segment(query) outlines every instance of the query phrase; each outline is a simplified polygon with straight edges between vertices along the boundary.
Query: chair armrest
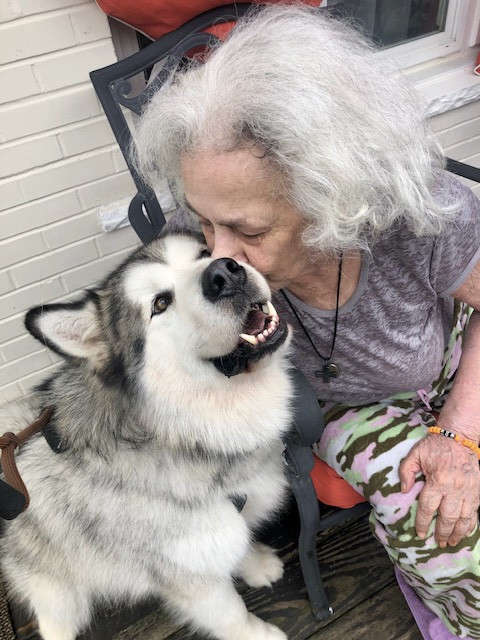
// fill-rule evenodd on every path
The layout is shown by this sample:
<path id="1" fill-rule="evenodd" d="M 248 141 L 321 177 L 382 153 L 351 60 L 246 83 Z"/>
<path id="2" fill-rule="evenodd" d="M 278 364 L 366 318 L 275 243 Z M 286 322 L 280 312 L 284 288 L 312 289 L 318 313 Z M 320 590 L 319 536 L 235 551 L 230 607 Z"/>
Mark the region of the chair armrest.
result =
<path id="1" fill-rule="evenodd" d="M 323 433 L 324 427 L 324 422 L 323 415 L 320 409 L 318 401 L 310 385 L 303 374 L 297 368 L 292 368 L 290 372 L 294 387 L 293 410 L 293 415 L 292 428 L 285 438 L 301 446 L 309 446 L 318 441 Z"/>
<path id="2" fill-rule="evenodd" d="M 457 161 L 450 158 L 446 157 L 446 167 L 447 171 L 459 176 L 469 179 L 478 183 L 480 183 L 480 168 Z"/>
<path id="3" fill-rule="evenodd" d="M 162 210 L 154 192 L 149 188 L 145 186 L 142 191 L 138 191 L 130 203 L 128 211 L 128 215 L 131 225 L 143 244 L 147 244 L 148 242 L 152 241 L 165 224 L 165 219 Z M 144 208 L 147 214 L 144 213 Z"/>

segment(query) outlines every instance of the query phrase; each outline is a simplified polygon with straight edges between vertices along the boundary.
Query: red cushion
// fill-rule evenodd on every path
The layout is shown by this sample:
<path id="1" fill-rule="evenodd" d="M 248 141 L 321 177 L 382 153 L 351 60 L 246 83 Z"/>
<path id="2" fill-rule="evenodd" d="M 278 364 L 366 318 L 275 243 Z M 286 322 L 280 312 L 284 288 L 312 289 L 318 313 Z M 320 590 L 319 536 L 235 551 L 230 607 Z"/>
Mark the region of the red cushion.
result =
<path id="1" fill-rule="evenodd" d="M 99 7 L 108 15 L 119 20 L 155 40 L 181 26 L 197 15 L 209 10 L 230 3 L 219 0 L 175 0 L 96 0 Z M 206 30 L 222 40 L 231 29 L 234 23 L 223 23 Z M 319 6 L 322 0 L 303 0 L 304 4 L 312 6 Z M 282 0 L 258 0 L 258 3 L 274 3 Z M 283 0 L 294 2 L 297 0 Z M 240 2 L 239 4 L 248 4 Z"/>
<path id="2" fill-rule="evenodd" d="M 314 455 L 314 467 L 310 474 L 318 499 L 323 503 L 327 505 L 344 508 L 349 508 L 366 501 L 364 497 L 353 489 L 350 485 L 329 466 L 324 462 Z"/>

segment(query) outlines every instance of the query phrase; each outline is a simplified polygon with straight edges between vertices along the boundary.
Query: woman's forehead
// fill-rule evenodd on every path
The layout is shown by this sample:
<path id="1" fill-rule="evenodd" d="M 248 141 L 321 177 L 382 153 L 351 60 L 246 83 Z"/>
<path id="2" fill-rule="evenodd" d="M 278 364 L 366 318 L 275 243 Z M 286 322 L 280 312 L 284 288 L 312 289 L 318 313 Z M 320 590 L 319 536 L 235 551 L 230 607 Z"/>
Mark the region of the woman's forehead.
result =
<path id="1" fill-rule="evenodd" d="M 184 156 L 182 160 L 182 180 L 187 204 L 198 213 L 202 214 L 202 208 L 216 204 L 235 208 L 238 204 L 242 208 L 248 205 L 253 208 L 256 201 L 261 202 L 272 199 L 273 188 L 272 181 L 265 170 L 263 159 L 252 156 L 251 151 L 244 149 L 232 152 L 225 152 L 217 154 L 199 154 Z"/>
<path id="2" fill-rule="evenodd" d="M 221 179 L 235 184 L 239 181 L 249 181 L 253 186 L 258 183 L 263 183 L 268 180 L 267 161 L 263 156 L 255 154 L 255 149 L 246 148 L 229 151 L 218 152 L 208 151 L 199 151 L 195 153 L 182 155 L 181 166 L 182 179 L 184 183 L 200 180 L 216 180 Z"/>

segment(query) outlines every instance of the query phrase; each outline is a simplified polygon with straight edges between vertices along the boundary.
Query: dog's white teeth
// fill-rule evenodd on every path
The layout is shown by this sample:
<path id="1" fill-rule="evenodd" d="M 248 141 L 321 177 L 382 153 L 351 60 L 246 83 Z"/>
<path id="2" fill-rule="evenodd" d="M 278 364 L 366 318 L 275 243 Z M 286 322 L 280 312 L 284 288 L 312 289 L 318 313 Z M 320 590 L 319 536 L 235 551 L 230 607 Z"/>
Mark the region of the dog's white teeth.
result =
<path id="1" fill-rule="evenodd" d="M 272 317 L 278 317 L 278 315 L 275 308 L 271 302 L 269 301 L 268 300 L 266 304 L 267 310 L 267 315 L 271 316 Z"/>
<path id="2" fill-rule="evenodd" d="M 266 303 L 262 303 L 261 308 L 262 312 L 266 314 L 267 315 L 269 315 L 269 311 L 268 304 Z"/>
<path id="3" fill-rule="evenodd" d="M 240 333 L 240 338 L 253 345 L 253 346 L 257 346 L 258 344 L 258 342 L 257 337 L 249 334 L 246 334 L 242 333 L 241 335 Z"/>

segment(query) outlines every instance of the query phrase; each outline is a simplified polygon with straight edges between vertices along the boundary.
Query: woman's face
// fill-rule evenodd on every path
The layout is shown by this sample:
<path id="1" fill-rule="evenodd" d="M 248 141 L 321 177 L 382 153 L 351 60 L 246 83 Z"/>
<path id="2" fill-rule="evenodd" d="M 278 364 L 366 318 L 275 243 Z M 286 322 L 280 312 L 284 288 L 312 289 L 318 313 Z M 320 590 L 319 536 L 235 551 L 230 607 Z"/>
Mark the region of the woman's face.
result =
<path id="1" fill-rule="evenodd" d="M 273 291 L 286 286 L 312 268 L 301 243 L 301 234 L 305 225 L 297 211 L 281 196 L 275 194 L 275 184 L 269 176 L 264 159 L 254 155 L 255 150 L 243 149 L 217 154 L 201 153 L 183 156 L 181 170 L 186 200 L 191 211 L 197 216 L 213 258 L 229 257 L 252 265 L 264 275 Z"/>

